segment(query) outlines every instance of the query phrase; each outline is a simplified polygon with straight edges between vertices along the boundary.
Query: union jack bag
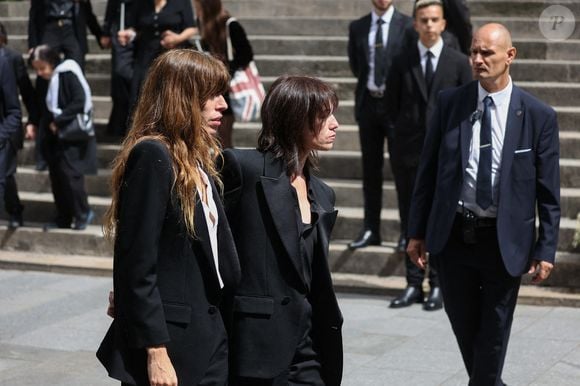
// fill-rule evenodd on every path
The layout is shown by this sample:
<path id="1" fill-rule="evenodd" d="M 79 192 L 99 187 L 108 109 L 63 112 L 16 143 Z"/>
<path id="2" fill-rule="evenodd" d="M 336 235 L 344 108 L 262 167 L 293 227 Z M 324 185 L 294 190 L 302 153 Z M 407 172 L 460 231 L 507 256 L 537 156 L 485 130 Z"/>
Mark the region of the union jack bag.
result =
<path id="1" fill-rule="evenodd" d="M 255 62 L 251 61 L 247 67 L 235 71 L 230 82 L 230 90 L 229 94 L 230 102 L 230 106 L 234 114 L 236 121 L 243 122 L 259 121 L 262 103 L 265 97 L 265 90 L 261 81 Z M 229 33 L 229 26 L 230 22 L 235 20 L 235 18 L 231 18 L 225 23 L 228 28 L 227 38 L 228 60 L 233 60 L 233 49 Z"/>

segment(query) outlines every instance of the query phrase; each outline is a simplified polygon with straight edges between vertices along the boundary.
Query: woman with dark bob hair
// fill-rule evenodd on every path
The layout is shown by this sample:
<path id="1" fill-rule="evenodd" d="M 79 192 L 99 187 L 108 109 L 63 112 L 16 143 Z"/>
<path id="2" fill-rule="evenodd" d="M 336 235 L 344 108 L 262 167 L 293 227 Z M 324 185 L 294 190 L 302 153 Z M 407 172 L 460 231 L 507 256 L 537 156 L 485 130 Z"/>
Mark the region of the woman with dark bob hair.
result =
<path id="1" fill-rule="evenodd" d="M 216 187 L 220 182 L 215 165 L 220 150 L 215 134 L 227 105 L 222 96 L 228 85 L 229 76 L 224 64 L 208 55 L 185 49 L 175 49 L 162 54 L 154 61 L 145 81 L 132 121 L 132 125 L 114 162 L 112 177 L 112 202 L 105 219 L 105 233 L 114 239 L 114 320 L 98 351 L 97 355 L 112 377 L 133 385 L 226 385 L 228 374 L 228 347 L 225 325 L 219 310 L 220 303 L 232 290 L 239 278 L 240 271 L 231 233 Z"/>
<path id="2" fill-rule="evenodd" d="M 38 76 L 48 82 L 48 88 L 45 95 L 45 102 L 42 107 L 39 125 L 40 146 L 43 157 L 47 162 L 56 211 L 53 221 L 44 225 L 44 230 L 56 228 L 72 228 L 76 230 L 84 230 L 93 220 L 94 214 L 89 205 L 85 185 L 84 175 L 97 173 L 96 142 L 93 129 L 86 140 L 72 140 L 63 138 L 59 133 L 80 116 L 87 122 L 92 114 L 92 99 L 89 85 L 79 64 L 71 58 L 61 61 L 58 51 L 46 45 L 41 45 L 34 48 L 30 57 L 30 61 Z"/>
<path id="3" fill-rule="evenodd" d="M 317 165 L 317 150 L 332 150 L 338 124 L 333 114 L 338 106 L 338 97 L 331 86 L 315 78 L 303 76 L 284 76 L 273 82 L 262 107 L 263 126 L 259 135 L 258 148 L 253 150 L 229 149 L 225 151 L 222 175 L 226 212 L 236 244 L 242 271 L 242 279 L 233 299 L 230 344 L 231 384 L 252 386 L 271 385 L 339 385 L 342 374 L 342 317 L 333 288 L 327 259 L 330 235 L 337 215 L 334 191 L 312 173 Z"/>

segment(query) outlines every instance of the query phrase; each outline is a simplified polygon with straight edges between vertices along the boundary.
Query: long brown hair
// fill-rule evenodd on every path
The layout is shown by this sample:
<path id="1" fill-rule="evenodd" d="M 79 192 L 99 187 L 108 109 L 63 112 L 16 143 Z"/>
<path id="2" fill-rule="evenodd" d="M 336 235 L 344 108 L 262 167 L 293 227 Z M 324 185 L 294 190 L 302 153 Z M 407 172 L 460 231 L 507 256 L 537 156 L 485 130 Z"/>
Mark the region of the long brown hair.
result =
<path id="1" fill-rule="evenodd" d="M 200 20 L 200 31 L 202 39 L 208 46 L 211 53 L 218 57 L 223 61 L 227 60 L 225 51 L 227 34 L 226 27 L 226 21 L 230 18 L 230 14 L 223 8 L 221 0 L 194 0 L 197 16 Z"/>
<path id="2" fill-rule="evenodd" d="M 299 172 L 299 155 L 304 152 L 309 152 L 305 168 L 317 167 L 318 163 L 317 153 L 306 148 L 304 133 L 308 131 L 314 134 L 319 134 L 323 123 L 338 107 L 338 98 L 336 92 L 330 84 L 313 77 L 284 75 L 275 80 L 271 86 L 266 96 L 261 109 L 262 125 L 258 140 L 258 150 L 272 152 L 276 158 L 281 158 L 284 162 L 288 176 Z"/>
<path id="3" fill-rule="evenodd" d="M 221 95 L 227 90 L 229 78 L 228 72 L 223 63 L 209 55 L 186 49 L 174 49 L 161 54 L 151 66 L 139 97 L 132 119 L 132 125 L 123 142 L 121 149 L 113 162 L 113 169 L 111 181 L 112 202 L 105 216 L 104 228 L 105 234 L 110 239 L 114 238 L 119 201 L 119 196 L 128 157 L 133 147 L 143 140 L 152 139 L 162 142 L 168 149 L 172 159 L 175 179 L 173 189 L 180 203 L 188 232 L 194 236 L 194 210 L 197 197 L 197 188 L 202 182 L 198 169 L 199 165 L 221 185 L 214 161 L 221 154 L 217 139 L 206 131 L 202 113 L 203 106 L 211 98 Z"/>

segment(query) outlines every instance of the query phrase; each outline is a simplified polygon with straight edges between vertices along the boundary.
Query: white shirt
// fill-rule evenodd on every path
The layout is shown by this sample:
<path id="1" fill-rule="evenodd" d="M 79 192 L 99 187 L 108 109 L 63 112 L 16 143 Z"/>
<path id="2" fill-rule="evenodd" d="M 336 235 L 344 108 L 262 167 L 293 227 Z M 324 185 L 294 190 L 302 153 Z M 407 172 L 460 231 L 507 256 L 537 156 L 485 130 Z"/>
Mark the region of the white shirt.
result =
<path id="1" fill-rule="evenodd" d="M 496 217 L 499 198 L 499 181 L 501 173 L 501 167 L 502 153 L 509 107 L 513 86 L 511 76 L 508 84 L 503 90 L 493 93 L 488 93 L 479 83 L 478 88 L 478 97 L 477 110 L 483 112 L 483 99 L 489 95 L 493 100 L 493 104 L 491 107 L 492 163 L 492 204 L 485 210 L 481 209 L 476 203 L 476 188 L 479 157 L 481 117 L 473 123 L 472 136 L 469 151 L 468 163 L 464 175 L 463 189 L 460 198 L 466 208 L 476 213 L 477 216 L 484 217 Z"/>
<path id="2" fill-rule="evenodd" d="M 368 37 L 369 55 L 369 70 L 367 82 L 367 88 L 372 91 L 385 91 L 385 86 L 383 85 L 378 89 L 376 85 L 374 79 L 375 45 L 375 40 L 378 27 L 377 20 L 382 19 L 384 23 L 381 25 L 382 31 L 383 47 L 387 46 L 389 31 L 389 26 L 394 13 L 394 7 L 390 6 L 386 13 L 379 17 L 374 10 L 371 13 L 371 24 Z"/>
<path id="3" fill-rule="evenodd" d="M 207 175 L 200 167 L 198 169 L 205 185 L 207 204 L 204 200 L 203 193 L 199 186 L 197 189 L 203 209 L 209 235 L 211 248 L 220 288 L 225 287 L 219 271 L 218 248 L 217 238 L 218 222 L 219 222 L 217 208 L 213 196 L 212 188 Z"/>
<path id="4" fill-rule="evenodd" d="M 443 46 L 443 41 L 440 37 L 439 39 L 431 48 L 427 48 L 419 39 L 417 44 L 419 52 L 420 57 L 420 61 L 423 73 L 424 75 L 426 71 L 427 51 L 431 51 L 433 55 L 431 59 L 432 67 L 434 72 L 436 71 L 439 59 L 440 59 Z"/>

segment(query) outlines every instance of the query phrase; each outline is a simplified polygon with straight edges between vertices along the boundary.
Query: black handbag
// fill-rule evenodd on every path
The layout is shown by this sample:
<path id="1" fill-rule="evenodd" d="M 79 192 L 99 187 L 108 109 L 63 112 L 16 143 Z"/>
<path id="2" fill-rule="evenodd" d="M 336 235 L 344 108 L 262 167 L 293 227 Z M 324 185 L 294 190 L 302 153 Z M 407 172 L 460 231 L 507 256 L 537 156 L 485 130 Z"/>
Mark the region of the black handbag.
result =
<path id="1" fill-rule="evenodd" d="M 63 141 L 68 142 L 76 142 L 87 141 L 91 138 L 95 136 L 94 127 L 92 116 L 92 111 L 86 114 L 82 113 L 77 114 L 76 117 L 63 127 L 59 128 L 58 132 L 58 138 Z"/>

